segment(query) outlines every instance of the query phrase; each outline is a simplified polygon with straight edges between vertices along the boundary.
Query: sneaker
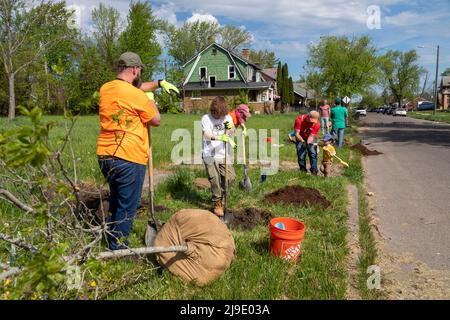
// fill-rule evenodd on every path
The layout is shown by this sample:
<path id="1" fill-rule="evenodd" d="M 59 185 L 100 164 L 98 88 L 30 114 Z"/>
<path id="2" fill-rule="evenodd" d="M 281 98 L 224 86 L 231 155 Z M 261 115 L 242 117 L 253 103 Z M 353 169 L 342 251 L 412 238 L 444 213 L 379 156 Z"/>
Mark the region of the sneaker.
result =
<path id="1" fill-rule="evenodd" d="M 214 214 L 219 217 L 223 217 L 224 215 L 224 209 L 222 203 L 222 202 L 223 201 L 219 200 L 215 202 Z"/>

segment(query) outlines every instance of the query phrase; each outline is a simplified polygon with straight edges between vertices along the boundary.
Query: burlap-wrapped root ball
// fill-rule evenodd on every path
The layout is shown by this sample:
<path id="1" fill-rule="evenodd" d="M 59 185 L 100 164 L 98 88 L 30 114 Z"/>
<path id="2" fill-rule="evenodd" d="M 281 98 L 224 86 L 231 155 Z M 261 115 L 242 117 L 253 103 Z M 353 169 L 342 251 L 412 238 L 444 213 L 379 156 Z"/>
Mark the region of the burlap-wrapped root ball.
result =
<path id="1" fill-rule="evenodd" d="M 230 231 L 224 223 L 217 217 L 209 211 L 196 209 L 185 209 L 175 213 L 163 227 L 158 234 L 155 240 L 154 246 L 174 246 L 187 244 L 188 248 L 187 252 L 177 252 L 161 253 L 157 255 L 159 263 L 175 275 L 188 282 L 192 282 L 200 286 L 206 285 L 218 277 L 229 268 L 235 256 L 235 243 Z"/>

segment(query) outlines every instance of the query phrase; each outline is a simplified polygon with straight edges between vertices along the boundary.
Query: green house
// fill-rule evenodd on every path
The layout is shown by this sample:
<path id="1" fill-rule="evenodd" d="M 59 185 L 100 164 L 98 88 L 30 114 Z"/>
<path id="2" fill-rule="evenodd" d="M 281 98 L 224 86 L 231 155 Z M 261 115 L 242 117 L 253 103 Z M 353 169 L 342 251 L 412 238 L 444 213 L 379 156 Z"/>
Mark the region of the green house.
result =
<path id="1" fill-rule="evenodd" d="M 206 111 L 209 107 L 211 100 L 218 96 L 224 96 L 231 102 L 234 97 L 239 96 L 240 92 L 245 92 L 248 96 L 249 105 L 250 109 L 257 113 L 267 112 L 274 109 L 274 100 L 277 96 L 275 91 L 276 85 L 276 79 L 249 60 L 249 49 L 242 49 L 242 55 L 238 55 L 231 51 L 224 48 L 216 43 L 212 43 L 183 65 L 184 73 L 184 81 L 183 86 L 184 96 L 183 105 L 186 112 Z"/>

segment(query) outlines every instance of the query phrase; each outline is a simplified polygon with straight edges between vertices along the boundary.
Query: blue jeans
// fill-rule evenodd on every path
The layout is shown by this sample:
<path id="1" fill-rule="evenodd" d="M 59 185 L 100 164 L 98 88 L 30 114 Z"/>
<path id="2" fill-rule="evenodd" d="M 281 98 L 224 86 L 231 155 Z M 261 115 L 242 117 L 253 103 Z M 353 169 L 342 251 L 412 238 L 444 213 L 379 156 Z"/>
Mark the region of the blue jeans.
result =
<path id="1" fill-rule="evenodd" d="M 310 168 L 311 173 L 316 174 L 318 171 L 317 165 L 318 161 L 317 146 L 313 145 L 314 144 L 309 144 L 297 142 L 296 145 L 298 159 L 298 163 L 301 171 L 307 172 L 306 163 L 306 155 L 307 153 L 310 159 L 311 169 Z"/>
<path id="2" fill-rule="evenodd" d="M 109 210 L 111 214 L 111 218 L 108 222 L 109 226 L 109 231 L 107 238 L 109 249 L 114 250 L 123 249 L 128 247 L 128 237 L 131 231 L 134 219 L 140 204 L 141 196 L 146 169 L 145 165 L 135 163 L 120 159 L 99 160 L 99 165 L 101 170 L 109 185 L 110 192 L 109 205 Z"/>
<path id="3" fill-rule="evenodd" d="M 331 133 L 334 139 L 336 139 L 336 134 L 338 137 L 338 147 L 342 147 L 343 143 L 344 135 L 345 128 L 333 128 Z"/>
<path id="4" fill-rule="evenodd" d="M 327 117 L 321 117 L 321 127 L 322 135 L 330 133 L 329 132 L 328 124 L 329 122 L 329 118 Z"/>

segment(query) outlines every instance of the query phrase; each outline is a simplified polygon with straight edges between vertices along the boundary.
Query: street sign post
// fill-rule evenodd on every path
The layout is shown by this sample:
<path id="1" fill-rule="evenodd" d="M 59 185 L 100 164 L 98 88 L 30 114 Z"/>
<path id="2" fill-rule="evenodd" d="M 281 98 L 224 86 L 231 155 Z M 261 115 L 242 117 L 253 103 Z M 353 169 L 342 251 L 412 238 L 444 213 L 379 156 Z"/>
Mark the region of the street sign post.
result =
<path id="1" fill-rule="evenodd" d="M 346 105 L 347 104 L 352 100 L 347 96 L 346 95 L 343 99 L 343 101 Z"/>

